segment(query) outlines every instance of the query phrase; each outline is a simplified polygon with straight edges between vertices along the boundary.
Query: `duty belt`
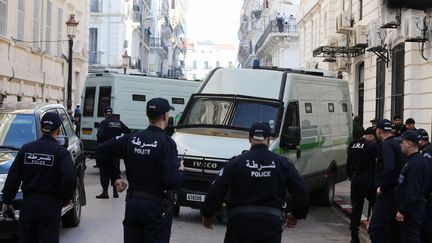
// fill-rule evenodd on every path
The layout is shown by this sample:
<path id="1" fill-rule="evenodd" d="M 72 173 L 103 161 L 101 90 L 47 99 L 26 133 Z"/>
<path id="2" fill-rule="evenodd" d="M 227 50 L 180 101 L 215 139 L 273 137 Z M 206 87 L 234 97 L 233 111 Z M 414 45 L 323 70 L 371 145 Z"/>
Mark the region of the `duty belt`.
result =
<path id="1" fill-rule="evenodd" d="M 272 215 L 278 217 L 282 220 L 284 219 L 284 212 L 281 210 L 273 207 L 265 206 L 254 206 L 250 205 L 252 206 L 240 206 L 232 208 L 228 211 L 228 216 L 230 217 L 237 214 L 252 214 L 259 213 Z"/>
<path id="2" fill-rule="evenodd" d="M 130 197 L 142 198 L 154 201 L 160 203 L 164 202 L 163 201 L 163 198 L 156 195 L 148 192 L 142 191 L 132 190 L 134 191 L 129 192 L 128 195 Z"/>

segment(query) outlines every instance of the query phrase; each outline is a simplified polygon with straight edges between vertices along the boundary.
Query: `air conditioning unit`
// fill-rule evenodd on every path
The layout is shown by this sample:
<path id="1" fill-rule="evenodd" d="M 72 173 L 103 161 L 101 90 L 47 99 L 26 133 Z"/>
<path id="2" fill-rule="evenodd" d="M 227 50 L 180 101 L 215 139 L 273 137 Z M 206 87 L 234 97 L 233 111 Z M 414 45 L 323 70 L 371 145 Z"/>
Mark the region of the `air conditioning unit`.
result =
<path id="1" fill-rule="evenodd" d="M 354 35 L 354 46 L 359 47 L 365 47 L 369 44 L 368 43 L 367 39 L 368 29 L 366 25 L 360 25 L 356 26 L 353 33 Z"/>
<path id="2" fill-rule="evenodd" d="M 334 47 L 339 45 L 338 44 L 337 37 L 335 36 L 330 36 L 327 41 L 327 46 L 330 46 Z"/>
<path id="3" fill-rule="evenodd" d="M 352 27 L 351 22 L 351 12 L 347 10 L 344 11 L 336 17 L 336 32 L 339 33 L 343 33 L 350 29 Z"/>
<path id="4" fill-rule="evenodd" d="M 384 41 L 386 36 L 386 31 L 378 26 L 378 22 L 377 20 L 373 20 L 369 22 L 369 27 L 368 25 L 369 30 L 368 35 L 368 44 L 369 48 L 383 48 Z"/>
<path id="5" fill-rule="evenodd" d="M 337 58 L 336 61 L 336 67 L 337 71 L 349 72 L 350 70 L 350 66 L 349 59 L 347 58 Z"/>
<path id="6" fill-rule="evenodd" d="M 427 41 L 427 38 L 423 34 L 426 28 L 427 28 L 424 24 L 423 17 L 419 16 L 411 16 L 411 17 L 405 20 L 405 32 L 406 42 L 423 42 Z"/>
<path id="7" fill-rule="evenodd" d="M 385 6 L 387 5 L 382 5 L 381 8 L 381 28 L 398 28 L 400 25 L 400 10 L 395 8 L 389 8 Z"/>

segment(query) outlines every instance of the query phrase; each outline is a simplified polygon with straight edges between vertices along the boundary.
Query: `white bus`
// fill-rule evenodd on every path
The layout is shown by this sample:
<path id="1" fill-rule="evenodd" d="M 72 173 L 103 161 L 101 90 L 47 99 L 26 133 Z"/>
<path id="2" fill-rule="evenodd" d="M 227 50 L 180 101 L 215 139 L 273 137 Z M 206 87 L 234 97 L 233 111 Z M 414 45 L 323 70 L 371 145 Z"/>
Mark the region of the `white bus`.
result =
<path id="1" fill-rule="evenodd" d="M 184 188 L 177 193 L 178 201 L 174 212 L 178 214 L 179 206 L 187 206 L 199 208 L 204 200 L 207 189 L 229 159 L 250 148 L 248 137 L 248 130 L 253 123 L 259 121 L 268 122 L 272 128 L 272 142 L 269 149 L 290 159 L 304 179 L 310 191 L 321 205 L 330 205 L 334 196 L 335 183 L 346 179 L 346 149 L 351 139 L 352 129 L 351 106 L 348 81 L 327 76 L 325 71 L 278 69 L 273 70 L 220 68 L 211 72 L 197 93 L 192 95 L 176 127 L 173 138 L 177 145 L 179 156 L 184 158 Z"/>
<path id="2" fill-rule="evenodd" d="M 92 155 L 98 145 L 96 137 L 99 122 L 103 120 L 104 109 L 108 106 L 112 107 L 114 116 L 117 116 L 133 131 L 145 129 L 148 125 L 148 120 L 146 116 L 146 101 L 156 97 L 161 97 L 167 99 L 176 110 L 171 112 L 173 122 L 177 117 L 179 118 L 192 93 L 196 91 L 201 84 L 201 82 L 185 80 L 163 78 L 147 76 L 127 75 L 105 72 L 89 74 L 86 79 L 81 98 L 81 122 L 80 135 L 83 142 L 85 153 Z"/>

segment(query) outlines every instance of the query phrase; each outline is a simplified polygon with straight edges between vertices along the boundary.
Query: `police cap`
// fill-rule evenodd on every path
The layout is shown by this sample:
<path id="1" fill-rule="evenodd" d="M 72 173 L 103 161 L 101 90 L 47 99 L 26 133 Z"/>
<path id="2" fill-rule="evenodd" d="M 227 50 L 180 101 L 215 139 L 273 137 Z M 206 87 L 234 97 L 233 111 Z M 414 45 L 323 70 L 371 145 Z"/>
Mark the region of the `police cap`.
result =
<path id="1" fill-rule="evenodd" d="M 378 128 L 385 131 L 392 131 L 393 127 L 392 129 L 393 125 L 392 127 L 392 122 L 387 119 L 382 119 L 380 120 L 379 120 L 377 124 L 377 128 Z"/>
<path id="2" fill-rule="evenodd" d="M 113 113 L 113 111 L 111 107 L 107 106 L 108 107 L 105 107 L 104 113 L 107 115 L 112 115 Z"/>
<path id="3" fill-rule="evenodd" d="M 376 129 L 372 127 L 368 127 L 364 132 L 363 135 L 374 135 L 376 138 Z"/>
<path id="4" fill-rule="evenodd" d="M 63 120 L 63 118 L 58 114 L 54 112 L 48 112 L 44 114 L 41 120 L 41 127 L 43 132 L 50 132 L 54 131 L 59 128 Z"/>
<path id="5" fill-rule="evenodd" d="M 421 135 L 421 139 L 424 140 L 429 140 L 429 136 L 426 130 L 421 128 L 417 130 L 420 134 Z"/>
<path id="6" fill-rule="evenodd" d="M 415 130 L 407 130 L 407 131 L 403 133 L 399 138 L 398 136 L 398 140 L 402 141 L 403 140 L 407 140 L 413 142 L 417 144 L 420 142 L 421 138 L 421 136 L 419 132 Z"/>
<path id="7" fill-rule="evenodd" d="M 255 140 L 260 140 L 262 141 L 266 139 L 264 138 L 270 137 L 271 133 L 271 129 L 269 124 L 265 122 L 255 122 L 251 127 L 249 131 L 249 137 Z"/>
<path id="8" fill-rule="evenodd" d="M 146 109 L 147 115 L 159 116 L 171 110 L 175 110 L 174 109 L 169 103 L 166 99 L 162 98 L 153 98 L 147 102 L 147 106 Z"/>

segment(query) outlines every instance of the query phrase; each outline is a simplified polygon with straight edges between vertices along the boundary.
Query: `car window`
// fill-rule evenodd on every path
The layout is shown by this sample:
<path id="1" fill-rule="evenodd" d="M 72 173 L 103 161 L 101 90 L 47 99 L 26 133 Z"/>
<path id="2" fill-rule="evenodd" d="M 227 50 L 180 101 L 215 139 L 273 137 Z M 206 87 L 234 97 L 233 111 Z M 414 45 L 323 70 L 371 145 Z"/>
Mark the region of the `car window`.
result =
<path id="1" fill-rule="evenodd" d="M 75 134 L 71 123 L 70 122 L 69 117 L 66 112 L 65 110 L 61 109 L 57 109 L 57 110 L 61 117 L 63 117 L 63 123 L 62 121 L 63 128 L 68 138 L 72 137 Z"/>
<path id="2" fill-rule="evenodd" d="M 37 127 L 34 115 L 30 114 L 16 114 L 0 113 L 0 145 L 5 146 L 10 146 L 20 148 L 22 145 L 36 140 L 38 125 Z"/>

